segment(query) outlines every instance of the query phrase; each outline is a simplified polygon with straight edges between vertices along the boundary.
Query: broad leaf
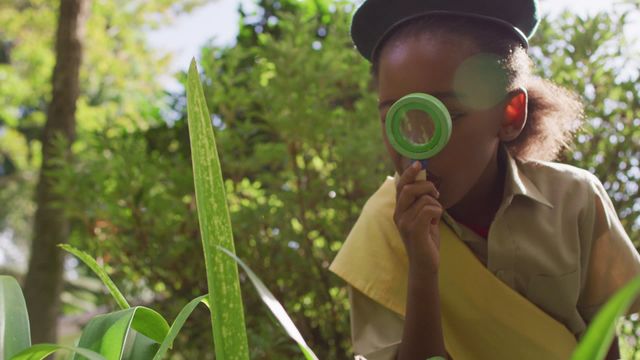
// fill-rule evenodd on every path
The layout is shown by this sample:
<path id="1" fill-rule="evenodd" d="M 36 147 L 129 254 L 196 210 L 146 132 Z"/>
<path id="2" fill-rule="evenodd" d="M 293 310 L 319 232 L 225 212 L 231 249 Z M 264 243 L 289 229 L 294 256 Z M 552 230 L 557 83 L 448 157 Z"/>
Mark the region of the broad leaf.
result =
<path id="1" fill-rule="evenodd" d="M 133 330 L 131 334 L 132 334 L 128 340 L 132 345 L 125 347 L 125 352 L 122 359 L 141 360 L 152 359 L 158 350 L 160 345 L 158 342 L 142 334 L 137 331 Z"/>
<path id="2" fill-rule="evenodd" d="M 29 322 L 27 310 L 24 298 L 20 287 L 18 283 L 13 277 L 7 276 L 0 276 L 0 359 L 9 359 L 14 355 L 27 348 L 31 345 Z"/>
<path id="3" fill-rule="evenodd" d="M 41 360 L 59 350 L 65 350 L 80 354 L 90 360 L 105 360 L 105 358 L 99 354 L 87 349 L 86 349 L 54 344 L 37 344 L 21 352 L 13 357 L 7 359 L 14 360 Z"/>
<path id="4" fill-rule="evenodd" d="M 158 343 L 162 342 L 166 336 L 169 330 L 169 326 L 165 319 L 160 314 L 153 310 L 145 307 L 139 307 L 134 317 L 132 325 L 133 329 L 143 334 Z"/>
<path id="5" fill-rule="evenodd" d="M 193 168 L 197 209 L 206 267 L 209 293 L 209 301 L 212 306 L 211 315 L 216 358 L 225 360 L 240 359 L 249 359 L 249 355 L 242 300 L 240 291 L 237 264 L 216 249 L 219 244 L 234 253 L 233 236 L 219 160 L 212 125 L 212 121 L 207 108 L 195 61 L 195 58 L 191 63 L 188 74 L 187 97 L 188 122 Z"/>
<path id="6" fill-rule="evenodd" d="M 142 307 L 134 307 L 132 308 L 94 317 L 85 327 L 78 344 L 79 347 L 90 349 L 101 354 L 108 360 L 119 360 L 123 359 L 140 360 L 151 359 L 157 350 L 159 343 L 163 341 L 170 327 L 164 318 L 156 312 L 148 308 Z M 75 355 L 74 359 L 85 359 L 81 356 Z M 145 353 L 147 357 L 138 357 Z"/>

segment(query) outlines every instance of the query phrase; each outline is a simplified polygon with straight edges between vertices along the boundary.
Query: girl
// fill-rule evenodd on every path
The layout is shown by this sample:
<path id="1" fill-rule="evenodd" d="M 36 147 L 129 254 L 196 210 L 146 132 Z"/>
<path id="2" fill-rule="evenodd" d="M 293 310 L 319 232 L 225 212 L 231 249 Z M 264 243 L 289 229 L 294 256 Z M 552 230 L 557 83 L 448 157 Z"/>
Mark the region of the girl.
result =
<path id="1" fill-rule="evenodd" d="M 602 304 L 619 288 L 640 272 L 640 257 L 622 226 L 600 181 L 586 170 L 551 162 L 567 144 L 581 116 L 581 105 L 573 94 L 531 74 L 531 62 L 525 50 L 538 22 L 537 0 L 366 0 L 353 16 L 352 37 L 358 50 L 371 63 L 379 97 L 379 108 L 386 147 L 397 172 L 395 178 L 388 178 L 366 204 L 361 215 L 329 269 L 349 283 L 353 350 L 370 360 L 417 359 L 448 356 L 455 359 L 567 359 L 584 330 Z M 391 105 L 404 95 L 419 92 L 439 97 L 452 116 L 453 128 L 449 144 L 427 164 L 427 180 L 415 179 L 422 166 L 399 155 L 390 145 L 384 130 L 385 116 Z M 615 346 L 609 356 L 617 359 Z"/>

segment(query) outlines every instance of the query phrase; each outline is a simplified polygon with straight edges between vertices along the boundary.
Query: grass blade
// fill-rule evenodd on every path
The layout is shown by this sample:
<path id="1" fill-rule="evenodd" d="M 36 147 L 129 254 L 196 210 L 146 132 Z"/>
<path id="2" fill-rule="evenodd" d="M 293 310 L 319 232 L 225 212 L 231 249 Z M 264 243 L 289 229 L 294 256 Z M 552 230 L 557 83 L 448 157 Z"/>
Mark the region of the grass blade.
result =
<path id="1" fill-rule="evenodd" d="M 605 305 L 599 311 L 589 326 L 580 342 L 572 355 L 571 360 L 599 360 L 604 359 L 609 349 L 615 334 L 615 328 L 617 320 L 626 313 L 629 308 L 640 292 L 640 277 L 636 277 L 615 293 Z"/>
<path id="2" fill-rule="evenodd" d="M 166 354 L 169 348 L 171 348 L 175 339 L 177 335 L 188 318 L 199 303 L 204 302 L 208 307 L 208 303 L 205 301 L 208 295 L 203 295 L 196 298 L 191 301 L 181 310 L 171 326 L 169 331 L 167 335 L 161 344 L 160 347 L 153 358 L 153 360 L 161 360 Z"/>
<path id="3" fill-rule="evenodd" d="M 55 344 L 37 344 L 23 351 L 11 358 L 6 358 L 12 360 L 40 360 L 44 359 L 51 354 L 59 350 L 67 350 L 81 355 L 90 360 L 105 360 L 105 358 L 91 350 Z"/>
<path id="4" fill-rule="evenodd" d="M 281 304 L 273 295 L 255 273 L 239 258 L 237 256 L 226 249 L 219 246 L 217 247 L 238 263 L 245 271 L 258 292 L 260 297 L 280 323 L 284 328 L 287 333 L 299 346 L 307 360 L 317 360 L 318 358 L 308 346 L 297 328 Z"/>
<path id="5" fill-rule="evenodd" d="M 59 247 L 75 256 L 85 263 L 99 278 L 108 289 L 120 308 L 123 309 L 128 309 L 130 306 L 123 295 L 102 267 L 87 253 L 67 244 L 58 244 Z"/>
<path id="6" fill-rule="evenodd" d="M 31 344 L 28 314 L 23 293 L 18 283 L 13 277 L 7 276 L 0 276 L 0 359 L 9 359 L 14 355 L 29 347 Z"/>
<path id="7" fill-rule="evenodd" d="M 225 360 L 240 359 L 249 359 L 249 355 L 242 300 L 240 291 L 237 266 L 233 260 L 216 250 L 215 246 L 220 245 L 235 253 L 230 219 L 227 206 L 222 175 L 211 122 L 194 58 L 191 63 L 188 74 L 187 97 L 188 123 L 192 156 L 197 209 L 205 260 L 209 293 L 209 301 L 212 306 L 211 313 L 216 358 Z"/>

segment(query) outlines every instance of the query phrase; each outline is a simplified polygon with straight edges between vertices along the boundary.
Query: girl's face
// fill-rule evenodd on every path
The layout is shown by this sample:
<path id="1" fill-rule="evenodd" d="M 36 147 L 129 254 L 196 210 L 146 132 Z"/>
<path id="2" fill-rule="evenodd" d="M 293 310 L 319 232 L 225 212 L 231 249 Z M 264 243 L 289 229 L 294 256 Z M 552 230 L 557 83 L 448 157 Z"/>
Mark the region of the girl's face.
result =
<path id="1" fill-rule="evenodd" d="M 500 142 L 499 132 L 503 118 L 503 104 L 499 104 L 485 110 L 474 110 L 464 105 L 464 94 L 454 93 L 453 82 L 457 70 L 462 62 L 478 52 L 470 42 L 457 36 L 439 35 L 422 35 L 399 40 L 385 45 L 379 57 L 378 77 L 379 109 L 384 141 L 396 170 L 400 175 L 409 166 L 411 161 L 396 152 L 391 146 L 384 130 L 384 123 L 387 112 L 392 104 L 405 95 L 416 92 L 428 93 L 440 99 L 450 112 L 452 119 L 452 134 L 449 142 L 441 152 L 430 159 L 427 168 L 429 180 L 435 183 L 440 192 L 440 201 L 445 209 L 453 207 L 466 198 L 483 198 L 481 194 L 495 187 L 497 176 L 497 150 Z"/>

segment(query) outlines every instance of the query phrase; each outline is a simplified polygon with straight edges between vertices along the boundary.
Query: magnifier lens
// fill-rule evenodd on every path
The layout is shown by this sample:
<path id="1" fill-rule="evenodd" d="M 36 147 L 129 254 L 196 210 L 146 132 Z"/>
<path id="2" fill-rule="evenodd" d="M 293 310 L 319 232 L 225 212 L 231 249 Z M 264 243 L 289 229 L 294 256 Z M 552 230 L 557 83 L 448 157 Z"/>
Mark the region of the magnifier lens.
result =
<path id="1" fill-rule="evenodd" d="M 420 146 L 429 143 L 435 131 L 435 126 L 434 121 L 429 114 L 424 111 L 413 109 L 415 110 L 410 110 L 402 114 L 399 125 L 400 135 L 404 137 L 408 141 L 414 145 Z"/>
<path id="2" fill-rule="evenodd" d="M 440 152 L 448 142 L 451 134 L 452 126 L 449 112 L 442 102 L 429 94 L 421 93 L 413 93 L 405 96 L 395 102 L 390 108 L 386 115 L 385 124 L 385 129 L 389 143 L 398 153 L 407 158 L 414 160 L 428 159 Z"/>

